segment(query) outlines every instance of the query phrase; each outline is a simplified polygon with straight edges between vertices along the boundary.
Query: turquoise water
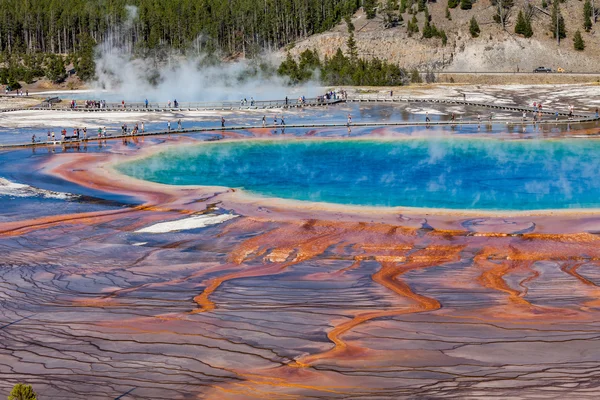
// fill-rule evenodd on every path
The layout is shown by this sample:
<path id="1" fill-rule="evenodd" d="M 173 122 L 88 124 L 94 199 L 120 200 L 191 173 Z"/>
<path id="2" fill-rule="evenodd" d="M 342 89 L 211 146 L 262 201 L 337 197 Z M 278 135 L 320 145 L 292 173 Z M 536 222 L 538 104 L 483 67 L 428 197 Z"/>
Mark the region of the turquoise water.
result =
<path id="1" fill-rule="evenodd" d="M 503 141 L 491 139 L 422 138 L 406 140 L 296 140 L 217 142 L 188 147 L 173 148 L 147 158 L 117 166 L 121 172 L 144 180 L 175 185 L 209 185 L 242 188 L 249 192 L 271 197 L 345 204 L 377 206 L 399 206 L 455 209 L 518 210 L 585 208 L 600 206 L 600 142 L 589 140 L 545 140 Z"/>

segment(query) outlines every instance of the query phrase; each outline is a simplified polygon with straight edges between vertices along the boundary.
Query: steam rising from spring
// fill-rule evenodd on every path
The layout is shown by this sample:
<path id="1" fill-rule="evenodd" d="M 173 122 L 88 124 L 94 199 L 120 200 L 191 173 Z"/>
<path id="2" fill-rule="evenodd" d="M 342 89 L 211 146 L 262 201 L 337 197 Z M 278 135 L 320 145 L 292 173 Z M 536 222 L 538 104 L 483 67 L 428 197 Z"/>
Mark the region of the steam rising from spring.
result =
<path id="1" fill-rule="evenodd" d="M 201 48 L 202 38 L 198 38 L 194 43 L 194 55 L 186 55 L 172 50 L 167 52 L 161 58 L 156 55 L 139 58 L 134 56 L 133 37 L 134 22 L 138 15 L 138 8 L 129 4 L 126 8 L 128 15 L 126 21 L 104 42 L 98 46 L 96 54 L 96 80 L 93 85 L 93 89 L 110 91 L 120 99 L 128 101 L 143 101 L 146 97 L 151 101 L 165 102 L 175 99 L 181 101 L 238 101 L 243 98 L 259 100 L 281 99 L 287 96 L 291 98 L 302 95 L 311 97 L 319 94 L 318 86 L 314 84 L 292 90 L 288 87 L 286 80 L 272 73 L 264 73 L 254 61 L 243 60 L 234 62 L 209 63 L 208 58 Z M 278 60 L 276 55 L 264 55 L 263 60 L 274 66 Z"/>

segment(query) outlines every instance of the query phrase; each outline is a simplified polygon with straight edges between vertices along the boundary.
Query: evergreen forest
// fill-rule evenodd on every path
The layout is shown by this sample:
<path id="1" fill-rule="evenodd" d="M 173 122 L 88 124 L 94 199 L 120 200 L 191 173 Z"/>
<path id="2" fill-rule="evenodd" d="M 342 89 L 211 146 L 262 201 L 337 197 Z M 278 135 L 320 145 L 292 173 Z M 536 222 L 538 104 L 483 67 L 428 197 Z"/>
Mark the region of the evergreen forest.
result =
<path id="1" fill-rule="evenodd" d="M 88 36 L 96 43 L 108 42 L 117 39 L 125 43 L 118 43 L 140 52 L 165 47 L 184 50 L 202 45 L 208 50 L 217 50 L 230 55 L 254 53 L 260 49 L 277 49 L 297 39 L 327 30 L 340 21 L 342 17 L 357 10 L 360 4 L 355 0 L 137 0 L 0 0 L 0 51 L 14 53 L 46 53 L 65 54 L 78 51 L 81 37 Z"/>

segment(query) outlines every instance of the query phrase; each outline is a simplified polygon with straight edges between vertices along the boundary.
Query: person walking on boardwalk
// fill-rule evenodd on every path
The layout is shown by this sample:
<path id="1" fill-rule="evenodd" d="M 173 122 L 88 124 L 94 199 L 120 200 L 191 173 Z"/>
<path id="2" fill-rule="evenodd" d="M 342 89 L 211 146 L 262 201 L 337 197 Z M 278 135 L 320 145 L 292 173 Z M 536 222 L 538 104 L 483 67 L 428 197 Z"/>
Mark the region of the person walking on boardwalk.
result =
<path id="1" fill-rule="evenodd" d="M 34 133 L 32 136 L 32 144 L 35 144 L 36 140 L 36 136 Z"/>
<path id="2" fill-rule="evenodd" d="M 171 123 L 169 120 L 167 123 L 167 130 L 170 134 L 171 128 Z"/>
<path id="3" fill-rule="evenodd" d="M 49 130 L 47 132 L 47 142 L 50 142 L 51 138 L 51 134 Z"/>
<path id="4" fill-rule="evenodd" d="M 178 130 L 181 131 L 182 129 L 182 123 L 180 118 L 178 121 Z"/>
<path id="5" fill-rule="evenodd" d="M 103 128 L 99 127 L 97 133 L 97 137 L 100 138 L 101 138 L 102 134 L 102 129 Z"/>
<path id="6" fill-rule="evenodd" d="M 61 133 L 62 140 L 60 141 L 64 142 L 66 138 L 66 133 L 67 133 L 66 129 L 63 129 Z"/>
<path id="7" fill-rule="evenodd" d="M 276 115 L 274 115 L 273 119 L 273 123 L 276 127 L 277 123 L 277 119 Z"/>
<path id="8" fill-rule="evenodd" d="M 281 125 L 284 126 L 285 126 L 285 122 L 283 114 L 281 117 Z"/>
<path id="9" fill-rule="evenodd" d="M 429 123 L 430 121 L 429 115 L 427 110 L 426 114 L 426 118 L 425 119 L 426 123 Z"/>
<path id="10" fill-rule="evenodd" d="M 225 126 L 225 121 L 224 117 L 221 117 L 221 127 L 224 128 Z"/>
<path id="11" fill-rule="evenodd" d="M 83 130 L 83 140 L 87 140 L 87 127 L 84 127 Z"/>
<path id="12" fill-rule="evenodd" d="M 267 116 L 263 115 L 262 120 L 262 124 L 263 128 L 266 127 L 266 117 Z"/>
<path id="13" fill-rule="evenodd" d="M 350 113 L 348 115 L 347 122 L 347 126 L 350 126 L 352 122 L 352 117 Z"/>
<path id="14" fill-rule="evenodd" d="M 144 122 L 141 122 L 141 132 L 144 133 L 145 131 L 145 127 Z"/>
<path id="15" fill-rule="evenodd" d="M 148 108 L 148 104 L 149 104 L 147 97 L 145 100 L 145 108 L 147 109 Z"/>

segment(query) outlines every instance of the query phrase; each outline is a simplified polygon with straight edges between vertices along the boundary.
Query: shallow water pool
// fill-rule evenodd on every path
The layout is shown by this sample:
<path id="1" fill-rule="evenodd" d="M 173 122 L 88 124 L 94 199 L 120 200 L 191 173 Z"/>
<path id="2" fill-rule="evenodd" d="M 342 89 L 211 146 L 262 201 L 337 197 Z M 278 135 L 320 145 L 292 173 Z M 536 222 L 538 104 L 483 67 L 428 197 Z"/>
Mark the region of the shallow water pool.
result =
<path id="1" fill-rule="evenodd" d="M 456 209 L 506 210 L 530 210 L 599 207 L 600 203 L 600 142 L 576 140 L 502 140 L 474 138 L 415 138 L 400 140 L 262 140 L 207 143 L 189 147 L 173 148 L 144 159 L 119 165 L 120 172 L 145 180 L 174 185 L 200 185 L 234 187 L 265 196 L 310 201 L 373 206 L 399 206 Z"/>

